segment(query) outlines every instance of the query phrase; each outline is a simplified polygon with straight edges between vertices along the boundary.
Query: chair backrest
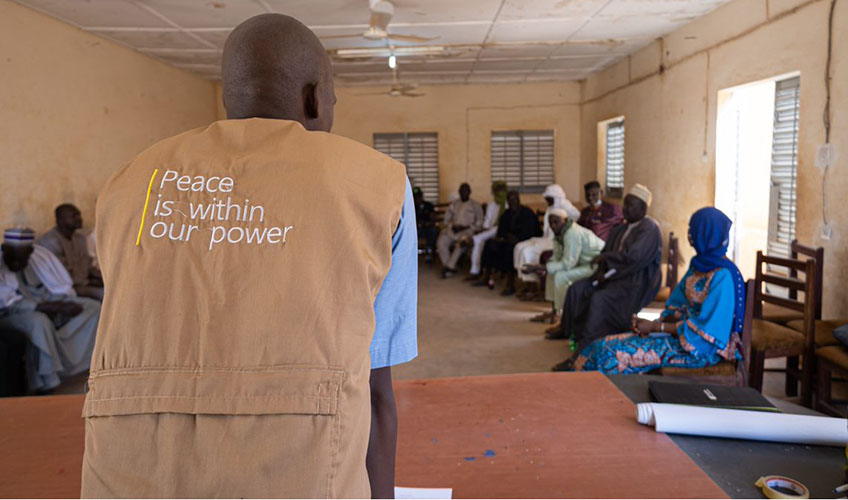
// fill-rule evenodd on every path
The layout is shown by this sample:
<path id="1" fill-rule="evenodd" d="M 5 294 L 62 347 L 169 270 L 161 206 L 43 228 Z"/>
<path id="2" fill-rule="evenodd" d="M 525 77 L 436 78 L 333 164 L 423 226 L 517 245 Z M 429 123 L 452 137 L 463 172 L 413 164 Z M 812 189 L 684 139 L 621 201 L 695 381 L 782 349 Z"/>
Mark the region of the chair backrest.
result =
<path id="1" fill-rule="evenodd" d="M 762 303 L 764 302 L 801 312 L 804 316 L 804 333 L 808 348 L 812 348 L 814 340 L 814 331 L 816 315 L 816 263 L 814 259 L 799 260 L 768 256 L 758 250 L 757 257 L 754 297 L 754 319 L 762 319 Z M 790 289 L 790 297 L 786 298 L 777 296 L 764 291 L 764 284 L 772 284 Z M 764 264 L 786 268 L 790 269 L 790 276 L 783 276 L 763 271 Z M 803 301 L 797 298 L 798 292 L 803 292 L 804 296 Z M 797 277 L 797 272 L 804 273 L 804 281 Z M 791 291 L 795 291 L 795 299 L 791 295 Z"/>
<path id="2" fill-rule="evenodd" d="M 822 319 L 823 295 L 823 289 L 824 247 L 813 248 L 799 243 L 798 240 L 793 240 L 790 247 L 791 253 L 791 258 L 797 260 L 800 254 L 801 255 L 815 259 L 815 268 L 816 288 L 815 293 L 816 297 L 816 319 Z M 797 292 L 790 289 L 790 298 L 797 298 Z M 797 277 L 797 271 L 790 269 L 790 276 Z"/>
<path id="3" fill-rule="evenodd" d="M 756 279 L 749 279 L 746 283 L 746 297 L 745 314 L 741 339 L 742 347 L 743 363 L 737 366 L 738 370 L 742 372 L 742 382 L 745 387 L 748 383 L 748 376 L 750 368 L 750 363 L 754 312 Z"/>
<path id="4" fill-rule="evenodd" d="M 678 285 L 678 264 L 679 258 L 678 239 L 674 234 L 674 232 L 670 232 L 667 254 L 666 273 L 666 286 L 673 290 Z"/>

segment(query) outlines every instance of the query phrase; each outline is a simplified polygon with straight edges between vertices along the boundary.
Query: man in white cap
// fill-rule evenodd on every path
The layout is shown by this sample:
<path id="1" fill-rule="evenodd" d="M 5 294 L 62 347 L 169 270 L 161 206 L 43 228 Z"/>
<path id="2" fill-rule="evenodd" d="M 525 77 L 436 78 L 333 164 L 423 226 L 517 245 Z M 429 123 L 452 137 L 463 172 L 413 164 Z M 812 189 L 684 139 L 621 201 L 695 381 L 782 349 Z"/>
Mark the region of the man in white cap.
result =
<path id="1" fill-rule="evenodd" d="M 576 220 L 580 217 L 580 213 L 568 199 L 562 187 L 557 184 L 552 184 L 547 186 L 542 195 L 548 206 L 546 210 L 543 222 L 543 235 L 520 242 L 515 246 L 513 259 L 515 268 L 518 272 L 518 276 L 524 283 L 532 285 L 527 287 L 527 292 L 522 298 L 531 298 L 536 295 L 535 285 L 539 279 L 536 273 L 527 273 L 522 271 L 526 265 L 538 265 L 543 252 L 554 250 L 554 233 L 549 222 L 549 217 L 553 209 L 562 209 L 567 213 L 567 217 Z"/>
<path id="2" fill-rule="evenodd" d="M 553 242 L 553 255 L 544 266 L 533 264 L 525 265 L 521 272 L 546 275 L 545 299 L 553 303 L 554 316 L 559 316 L 563 307 L 567 290 L 573 283 L 592 276 L 596 268 L 591 263 L 601 252 L 605 243 L 590 230 L 575 223 L 573 217 L 564 208 L 550 208 L 547 213 L 550 228 L 554 235 Z M 560 325 L 548 329 L 548 335 L 559 335 Z"/>
<path id="3" fill-rule="evenodd" d="M 593 276 L 575 283 L 568 289 L 563 310 L 562 327 L 559 333 L 550 338 L 567 338 L 572 335 L 577 343 L 576 355 L 595 340 L 611 334 L 626 332 L 630 329 L 632 316 L 648 304 L 656 295 L 661 283 L 662 234 L 658 223 L 646 215 L 652 200 L 652 194 L 648 188 L 640 184 L 635 184 L 624 198 L 623 212 L 626 223 L 613 228 L 601 254 L 592 261 L 598 268 Z M 570 371 L 574 356 L 553 367 L 555 371 Z"/>
<path id="4" fill-rule="evenodd" d="M 49 391 L 59 385 L 62 377 L 72 376 L 89 370 L 100 311 L 99 301 L 75 296 L 69 277 L 59 261 L 47 250 L 33 245 L 34 233 L 31 229 L 12 228 L 5 231 L 0 262 L 0 328 L 14 329 L 25 333 L 29 342 L 26 351 L 27 384 L 30 391 L 35 392 Z"/>

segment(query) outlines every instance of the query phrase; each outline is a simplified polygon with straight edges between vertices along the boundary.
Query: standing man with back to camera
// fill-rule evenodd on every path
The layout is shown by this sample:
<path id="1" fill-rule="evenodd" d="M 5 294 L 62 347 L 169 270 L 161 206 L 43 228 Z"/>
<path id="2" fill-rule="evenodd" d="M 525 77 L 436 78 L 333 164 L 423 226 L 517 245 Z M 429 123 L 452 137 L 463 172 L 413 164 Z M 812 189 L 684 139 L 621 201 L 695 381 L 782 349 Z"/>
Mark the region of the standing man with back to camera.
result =
<path id="1" fill-rule="evenodd" d="M 333 123 L 334 91 L 330 61 L 316 35 L 290 16 L 269 14 L 248 19 L 231 33 L 223 50 L 222 93 L 228 118 L 154 144 L 109 179 L 97 201 L 97 244 L 107 293 L 95 349 L 85 406 L 86 439 L 82 481 L 82 497 L 392 497 L 397 427 L 390 367 L 416 357 L 417 241 L 413 198 L 403 165 L 359 143 L 328 133 Z"/>

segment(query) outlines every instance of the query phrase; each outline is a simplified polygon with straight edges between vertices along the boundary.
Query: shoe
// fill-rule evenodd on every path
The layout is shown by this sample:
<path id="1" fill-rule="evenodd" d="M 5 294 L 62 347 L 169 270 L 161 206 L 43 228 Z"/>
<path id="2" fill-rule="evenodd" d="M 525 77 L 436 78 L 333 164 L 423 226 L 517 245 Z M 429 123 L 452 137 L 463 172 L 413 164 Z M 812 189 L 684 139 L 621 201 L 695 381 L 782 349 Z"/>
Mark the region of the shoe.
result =
<path id="1" fill-rule="evenodd" d="M 501 296 L 507 297 L 505 296 L 511 296 L 515 294 L 516 292 L 514 288 L 506 288 L 508 289 L 504 289 L 501 293 Z"/>
<path id="2" fill-rule="evenodd" d="M 452 269 L 446 268 L 442 270 L 441 275 L 442 279 L 446 279 L 446 278 L 454 276 L 457 274 L 457 269 Z"/>
<path id="3" fill-rule="evenodd" d="M 569 358 L 562 362 L 557 364 L 553 366 L 551 370 L 555 372 L 562 372 L 573 371 L 573 367 L 574 363 L 573 359 Z"/>
<path id="4" fill-rule="evenodd" d="M 431 254 L 427 254 L 424 258 L 424 262 L 427 264 L 432 264 L 434 261 L 434 259 L 432 255 Z"/>
<path id="5" fill-rule="evenodd" d="M 495 286 L 495 282 L 493 278 L 491 278 L 487 281 L 487 285 L 490 290 L 494 290 Z"/>
<path id="6" fill-rule="evenodd" d="M 561 324 L 557 324 L 551 327 L 550 327 L 545 330 L 545 338 L 549 340 L 561 340 L 566 338 L 563 331 Z"/>
<path id="7" fill-rule="evenodd" d="M 468 274 L 464 279 L 464 281 L 469 282 L 477 281 L 480 279 L 480 275 L 478 274 Z"/>
<path id="8" fill-rule="evenodd" d="M 552 317 L 554 313 L 552 312 L 545 312 L 531 318 L 530 319 L 531 322 L 534 322 L 543 323 L 547 321 Z"/>

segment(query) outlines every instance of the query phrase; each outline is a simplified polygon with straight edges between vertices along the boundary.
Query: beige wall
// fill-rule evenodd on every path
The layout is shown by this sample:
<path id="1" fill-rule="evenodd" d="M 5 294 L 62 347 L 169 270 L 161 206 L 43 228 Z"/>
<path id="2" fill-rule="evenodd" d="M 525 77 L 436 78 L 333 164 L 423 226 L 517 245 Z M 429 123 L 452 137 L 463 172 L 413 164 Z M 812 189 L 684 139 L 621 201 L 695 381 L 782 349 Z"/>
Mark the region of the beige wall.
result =
<path id="1" fill-rule="evenodd" d="M 53 224 L 53 207 L 64 202 L 76 203 L 82 210 L 86 226 L 94 224 L 94 201 L 99 188 L 112 172 L 153 142 L 176 133 L 212 122 L 216 117 L 214 84 L 197 77 L 8 1 L 0 0 L 0 154 L 3 194 L 0 198 L 0 225 L 26 224 L 41 232 Z"/>
<path id="2" fill-rule="evenodd" d="M 824 72 L 826 56 L 828 0 L 737 0 L 671 34 L 616 65 L 590 77 L 583 85 L 581 171 L 583 181 L 594 175 L 596 164 L 596 122 L 621 114 L 626 115 L 626 183 L 646 182 L 655 193 L 652 212 L 666 232 L 672 230 L 682 236 L 682 247 L 687 260 L 692 252 L 685 240 L 688 218 L 694 210 L 713 203 L 715 191 L 715 137 L 716 99 L 719 90 L 800 70 L 801 80 L 797 236 L 802 242 L 825 247 L 825 315 L 848 317 L 848 212 L 841 201 L 848 195 L 848 63 L 848 0 L 838 0 L 834 22 L 832 81 L 832 121 L 831 142 L 837 147 L 841 160 L 829 171 L 825 185 L 828 218 L 835 230 L 831 241 L 821 239 L 823 178 L 814 162 L 817 145 L 825 142 L 822 115 L 825 99 Z"/>
<path id="3" fill-rule="evenodd" d="M 381 88 L 338 88 L 335 125 L 332 131 L 373 147 L 373 134 L 380 132 L 437 132 L 438 136 L 441 198 L 443 202 L 463 181 L 472 185 L 473 197 L 481 201 L 490 199 L 490 135 L 492 131 L 519 129 L 553 129 L 555 134 L 555 181 L 562 185 L 571 201 L 582 199 L 579 174 L 580 90 L 578 83 L 562 83 L 499 85 L 442 85 L 419 88 L 427 95 L 418 98 L 360 95 L 387 89 Z M 539 196 L 524 196 L 528 202 L 541 203 Z"/>

